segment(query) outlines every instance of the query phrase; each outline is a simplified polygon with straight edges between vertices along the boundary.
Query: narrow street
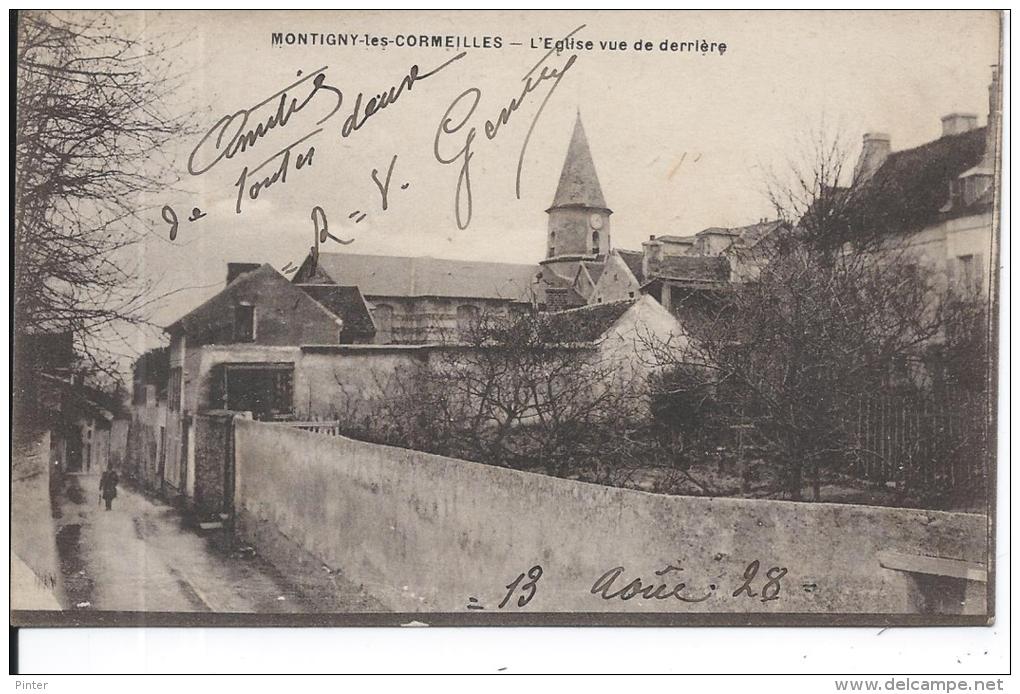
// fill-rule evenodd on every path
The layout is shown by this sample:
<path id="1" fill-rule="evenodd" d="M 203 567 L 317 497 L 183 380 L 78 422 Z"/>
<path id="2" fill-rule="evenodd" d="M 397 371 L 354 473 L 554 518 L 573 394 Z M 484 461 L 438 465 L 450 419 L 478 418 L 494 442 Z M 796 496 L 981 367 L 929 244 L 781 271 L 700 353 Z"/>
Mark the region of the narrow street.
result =
<path id="1" fill-rule="evenodd" d="M 111 511 L 105 510 L 98 494 L 98 475 L 68 475 L 55 502 L 57 509 L 57 541 L 65 592 L 65 610 L 91 610 L 182 612 L 315 612 L 315 605 L 292 586 L 269 564 L 260 558 L 236 551 L 223 535 L 206 537 L 183 525 L 181 515 L 169 505 L 153 500 L 121 484 Z"/>

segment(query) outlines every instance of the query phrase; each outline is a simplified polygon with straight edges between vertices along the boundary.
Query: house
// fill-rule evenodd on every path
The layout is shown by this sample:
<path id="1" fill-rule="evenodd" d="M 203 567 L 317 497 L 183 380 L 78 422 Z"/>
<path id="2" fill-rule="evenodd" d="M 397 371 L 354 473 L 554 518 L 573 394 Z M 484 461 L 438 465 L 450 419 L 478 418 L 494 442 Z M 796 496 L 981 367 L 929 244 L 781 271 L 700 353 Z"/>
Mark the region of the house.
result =
<path id="1" fill-rule="evenodd" d="M 293 411 L 292 384 L 294 351 L 303 344 L 337 344 L 370 341 L 376 331 L 366 304 L 356 288 L 337 286 L 305 286 L 292 283 L 268 264 L 239 271 L 237 263 L 228 266 L 228 283 L 222 291 L 166 328 L 171 338 L 169 349 L 169 386 L 168 407 L 171 412 L 198 412 L 214 409 L 251 411 L 257 419 L 271 419 L 289 416 Z"/>
<path id="2" fill-rule="evenodd" d="M 166 346 L 144 352 L 134 363 L 132 380 L 131 420 L 126 444 L 127 450 L 120 473 L 151 490 L 161 490 L 165 472 L 167 453 L 168 391 L 169 371 L 169 350 Z"/>
<path id="3" fill-rule="evenodd" d="M 196 476 L 194 428 L 196 416 L 215 411 L 250 412 L 255 419 L 278 420 L 292 419 L 295 411 L 294 372 L 304 344 L 332 345 L 371 342 L 376 332 L 367 304 L 356 288 L 334 285 L 328 287 L 295 285 L 268 264 L 229 263 L 224 289 L 164 329 L 171 338 L 165 354 L 159 351 L 146 354 L 135 365 L 134 449 L 141 460 L 141 476 L 166 494 L 191 496 Z"/>
<path id="4" fill-rule="evenodd" d="M 17 336 L 17 385 L 14 390 L 14 407 L 20 430 L 48 434 L 49 444 L 48 461 L 55 462 L 58 470 L 65 473 L 97 473 L 111 464 L 111 438 L 123 435 L 126 431 L 122 415 L 123 407 L 117 396 L 87 383 L 79 363 L 71 332 L 44 332 Z"/>
<path id="5" fill-rule="evenodd" d="M 859 233 L 880 238 L 882 250 L 889 256 L 926 265 L 939 273 L 951 288 L 987 296 L 990 290 L 991 275 L 998 262 L 995 232 L 995 181 L 1001 114 L 998 70 L 994 69 L 989 92 L 987 126 L 978 127 L 976 114 L 954 113 L 942 117 L 942 135 L 938 139 L 908 150 L 892 151 L 890 135 L 870 132 L 864 136 L 862 151 L 855 168 L 856 183 L 859 190 L 852 223 Z"/>
<path id="6" fill-rule="evenodd" d="M 548 341 L 590 346 L 592 351 L 579 352 L 579 357 L 588 360 L 603 374 L 612 374 L 612 383 L 606 385 L 631 394 L 637 407 L 632 413 L 640 412 L 649 413 L 650 403 L 649 378 L 661 368 L 658 359 L 659 352 L 666 347 L 672 348 L 683 347 L 689 337 L 678 318 L 651 296 L 641 295 L 636 298 L 609 303 L 595 304 L 542 315 L 542 325 Z"/>

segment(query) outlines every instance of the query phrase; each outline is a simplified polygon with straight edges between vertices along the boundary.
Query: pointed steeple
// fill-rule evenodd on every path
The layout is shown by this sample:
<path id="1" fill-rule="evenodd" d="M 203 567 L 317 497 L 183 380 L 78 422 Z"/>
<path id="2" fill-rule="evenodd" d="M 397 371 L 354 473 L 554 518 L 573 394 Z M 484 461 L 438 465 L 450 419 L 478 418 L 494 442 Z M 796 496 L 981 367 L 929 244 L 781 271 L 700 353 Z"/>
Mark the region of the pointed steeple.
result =
<path id="1" fill-rule="evenodd" d="M 563 206 L 582 206 L 607 209 L 580 116 L 579 110 L 554 199 L 550 209 Z"/>

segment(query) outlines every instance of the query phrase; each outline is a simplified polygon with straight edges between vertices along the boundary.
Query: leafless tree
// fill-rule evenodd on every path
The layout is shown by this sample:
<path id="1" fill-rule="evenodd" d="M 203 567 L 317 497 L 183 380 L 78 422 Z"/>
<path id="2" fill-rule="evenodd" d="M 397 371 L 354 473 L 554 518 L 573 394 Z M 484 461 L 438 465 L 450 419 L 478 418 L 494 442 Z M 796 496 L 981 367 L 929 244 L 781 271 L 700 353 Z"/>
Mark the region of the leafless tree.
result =
<path id="1" fill-rule="evenodd" d="M 162 147 L 184 131 L 190 115 L 169 112 L 165 100 L 177 87 L 167 53 L 169 47 L 147 26 L 140 36 L 128 35 L 129 21 L 110 13 L 25 11 L 17 15 L 17 58 L 14 227 L 14 335 L 48 331 L 74 331 L 76 350 L 96 370 L 110 370 L 110 353 L 103 345 L 126 326 L 138 326 L 146 322 L 153 282 L 144 272 L 144 260 L 124 251 L 140 240 L 144 231 L 145 195 L 162 191 L 175 180 L 170 166 L 162 159 Z"/>
<path id="2" fill-rule="evenodd" d="M 580 342 L 558 330 L 552 320 L 540 314 L 526 313 L 512 316 L 484 314 L 455 340 L 436 348 L 418 367 L 391 376 L 376 389 L 387 395 L 356 409 L 372 413 L 354 418 L 366 430 L 355 433 L 374 440 L 508 467 L 544 470 L 547 474 L 561 476 L 576 475 L 604 483 L 611 479 L 620 482 L 636 465 L 650 463 L 637 452 L 648 442 L 639 433 L 648 420 L 645 392 L 638 381 L 622 377 L 616 365 L 600 358 L 597 342 Z"/>
<path id="3" fill-rule="evenodd" d="M 931 347 L 944 342 L 951 319 L 971 309 L 963 303 L 949 301 L 944 279 L 913 255 L 909 246 L 890 239 L 891 220 L 874 211 L 862 212 L 859 206 L 896 191 L 876 190 L 874 181 L 845 178 L 845 150 L 836 145 L 822 145 L 807 168 L 795 170 L 789 182 L 771 187 L 771 197 L 781 218 L 790 222 L 753 248 L 757 277 L 708 297 L 694 292 L 680 305 L 691 341 L 658 345 L 659 360 L 669 368 L 658 395 L 664 412 L 689 410 L 679 418 L 723 435 L 741 428 L 749 430 L 760 454 L 770 462 L 781 488 L 791 499 L 800 500 L 805 483 L 810 484 L 814 500 L 820 500 L 823 469 L 846 473 L 873 452 L 863 448 L 855 427 L 862 399 L 928 386 Z"/>

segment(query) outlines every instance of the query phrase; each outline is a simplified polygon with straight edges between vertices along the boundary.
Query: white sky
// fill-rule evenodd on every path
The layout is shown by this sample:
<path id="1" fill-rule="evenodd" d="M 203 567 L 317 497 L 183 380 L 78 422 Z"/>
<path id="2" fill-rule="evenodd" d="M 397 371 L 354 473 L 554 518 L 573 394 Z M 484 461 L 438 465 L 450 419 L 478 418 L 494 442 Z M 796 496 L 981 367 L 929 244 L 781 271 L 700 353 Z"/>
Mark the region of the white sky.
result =
<path id="1" fill-rule="evenodd" d="M 614 247 L 638 248 L 648 234 L 690 234 L 708 226 L 749 224 L 772 213 L 762 193 L 768 167 L 784 169 L 813 130 L 839 131 L 856 150 L 863 131 L 890 132 L 894 149 L 905 149 L 939 137 L 941 115 L 954 111 L 975 112 L 985 124 L 990 67 L 998 56 L 998 16 L 985 12 L 920 12 L 462 13 L 135 13 L 125 20 L 125 30 L 163 32 L 186 39 L 172 61 L 189 79 L 172 108 L 198 107 L 203 134 L 223 115 L 249 107 L 296 80 L 295 74 L 328 65 L 327 82 L 344 91 L 343 107 L 309 143 L 316 147 L 312 167 L 289 172 L 287 183 L 271 187 L 234 214 L 235 183 L 243 165 L 253 166 L 310 131 L 323 112 L 302 111 L 246 152 L 197 177 L 188 175 L 184 164 L 201 135 L 182 138 L 170 152 L 187 193 L 171 191 L 153 201 L 151 239 L 135 250 L 166 288 L 205 287 L 175 294 L 155 315 L 165 325 L 220 289 L 227 261 L 271 262 L 277 268 L 302 261 L 312 240 L 311 207 L 321 204 L 336 235 L 357 237 L 350 247 L 328 243 L 323 250 L 533 262 L 543 257 L 547 207 L 551 202 L 576 113 L 580 109 L 612 220 Z M 349 138 L 338 132 L 359 91 L 368 97 L 398 83 L 413 63 L 430 70 L 460 51 L 453 49 L 270 46 L 273 31 L 502 36 L 501 50 L 468 49 L 468 56 L 420 83 Z M 522 90 L 522 77 L 545 52 L 527 47 L 533 38 L 562 36 L 584 23 L 578 38 L 654 42 L 653 52 L 581 52 L 548 102 L 526 150 L 520 201 L 513 196 L 517 156 L 547 85 L 539 86 L 490 143 L 482 132 L 483 123 Z M 475 208 L 469 229 L 459 231 L 452 212 L 458 167 L 440 165 L 431 154 L 436 127 L 453 98 L 471 86 L 483 92 L 470 124 L 479 129 L 470 170 Z M 726 42 L 726 54 L 660 53 L 656 44 L 664 39 Z M 370 169 L 385 169 L 397 153 L 388 211 L 382 213 Z M 170 245 L 158 209 L 171 202 L 182 220 L 178 240 Z M 182 221 L 196 204 L 209 214 L 194 225 Z M 355 228 L 347 216 L 356 209 L 368 214 Z M 548 63 L 563 65 L 568 53 Z"/>

